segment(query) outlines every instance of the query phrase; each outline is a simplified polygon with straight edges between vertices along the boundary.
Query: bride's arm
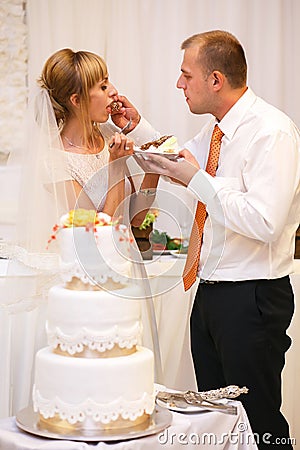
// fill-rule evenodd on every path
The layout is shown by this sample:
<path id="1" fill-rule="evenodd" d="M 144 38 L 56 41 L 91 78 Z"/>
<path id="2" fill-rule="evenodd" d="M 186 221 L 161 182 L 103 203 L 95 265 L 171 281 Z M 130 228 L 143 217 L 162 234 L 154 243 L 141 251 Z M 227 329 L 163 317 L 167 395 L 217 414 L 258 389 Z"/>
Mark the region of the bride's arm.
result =
<path id="1" fill-rule="evenodd" d="M 65 181 L 65 189 L 67 197 L 68 206 L 69 210 L 77 208 L 91 209 L 95 209 L 94 205 L 88 196 L 85 192 L 82 186 L 75 180 L 68 180 L 70 181 Z"/>
<path id="2" fill-rule="evenodd" d="M 124 170 L 121 164 L 110 163 L 108 167 L 108 189 L 104 206 L 102 211 L 113 217 L 116 217 L 122 215 L 123 217 L 122 204 L 125 198 L 125 178 Z"/>
<path id="3" fill-rule="evenodd" d="M 108 167 L 108 188 L 105 203 L 102 211 L 114 217 L 125 215 L 124 214 L 123 208 L 126 194 L 125 189 L 126 163 L 129 156 L 133 154 L 133 142 L 126 138 L 124 134 L 115 133 L 113 137 L 108 142 L 110 155 Z"/>
<path id="4" fill-rule="evenodd" d="M 155 198 L 156 189 L 160 175 L 155 174 L 143 173 L 142 176 L 143 177 L 142 182 L 136 183 L 140 185 L 138 189 L 136 189 L 135 183 L 132 179 L 136 177 L 128 173 L 127 167 L 125 167 L 125 171 L 122 172 L 125 178 L 125 174 L 130 181 L 132 194 L 130 204 L 130 212 L 131 222 L 133 226 L 139 226 L 143 221 L 147 212 L 151 207 Z M 127 136 L 134 141 L 135 145 L 140 145 L 148 141 L 157 139 L 160 135 L 144 118 L 139 116 L 138 124 L 135 127 Z M 125 185 L 120 182 L 113 187 L 115 188 L 109 190 L 109 197 L 105 204 L 106 213 L 110 212 L 112 203 L 114 208 L 119 205 L 124 198 L 125 194 Z M 108 140 L 116 128 L 114 124 L 108 122 L 101 125 L 101 131 L 105 138 Z M 136 179 L 140 179 L 139 175 L 137 175 Z M 122 97 L 123 101 L 126 97 Z M 111 179 L 115 176 L 111 175 Z"/>

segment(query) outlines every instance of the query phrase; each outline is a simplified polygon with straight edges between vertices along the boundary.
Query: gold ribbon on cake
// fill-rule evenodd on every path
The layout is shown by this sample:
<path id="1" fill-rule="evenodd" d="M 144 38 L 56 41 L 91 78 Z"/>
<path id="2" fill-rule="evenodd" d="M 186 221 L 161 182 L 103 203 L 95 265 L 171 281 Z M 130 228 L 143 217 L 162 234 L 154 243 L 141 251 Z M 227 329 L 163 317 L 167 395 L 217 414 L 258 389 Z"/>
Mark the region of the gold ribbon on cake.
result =
<path id="1" fill-rule="evenodd" d="M 115 420 L 110 421 L 109 423 L 105 424 L 101 422 L 96 422 L 91 419 L 92 425 L 89 426 L 89 420 L 86 419 L 85 421 L 74 424 L 69 423 L 66 419 L 61 419 L 57 413 L 51 418 L 45 418 L 39 413 L 39 428 L 43 428 L 50 432 L 54 432 L 59 434 L 74 435 L 74 432 L 85 432 L 99 430 L 99 431 L 114 430 L 133 429 L 133 427 L 135 431 L 141 431 L 145 429 L 149 426 L 150 419 L 150 415 L 144 412 L 141 416 L 137 417 L 135 420 L 125 419 L 120 416 Z"/>
<path id="2" fill-rule="evenodd" d="M 122 348 L 118 345 L 114 345 L 113 349 L 108 349 L 102 352 L 98 350 L 94 350 L 89 348 L 85 345 L 82 352 L 76 353 L 72 355 L 66 351 L 61 350 L 59 346 L 54 349 L 53 352 L 60 355 L 69 357 L 86 358 L 110 358 L 130 355 L 136 352 L 136 344 L 130 348 Z"/>
<path id="3" fill-rule="evenodd" d="M 65 287 L 65 288 L 70 290 L 85 291 L 99 291 L 102 289 L 109 291 L 112 290 L 116 290 L 124 288 L 125 286 L 110 279 L 105 283 L 103 284 L 96 284 L 84 283 L 80 278 L 76 277 L 72 277 L 71 281 L 66 282 Z"/>

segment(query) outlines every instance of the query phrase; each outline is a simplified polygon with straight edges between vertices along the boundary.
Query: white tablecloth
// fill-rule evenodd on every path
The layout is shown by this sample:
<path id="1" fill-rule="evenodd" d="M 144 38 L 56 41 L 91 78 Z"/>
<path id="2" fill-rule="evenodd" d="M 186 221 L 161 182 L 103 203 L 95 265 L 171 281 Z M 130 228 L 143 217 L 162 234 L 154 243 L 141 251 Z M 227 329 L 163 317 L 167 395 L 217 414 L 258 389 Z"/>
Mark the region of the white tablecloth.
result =
<path id="1" fill-rule="evenodd" d="M 16 425 L 14 417 L 0 420 L 0 450 L 78 450 L 101 449 L 122 450 L 147 450 L 163 449 L 182 450 L 182 448 L 187 448 L 196 447 L 195 443 L 198 442 L 197 448 L 205 449 L 232 450 L 257 450 L 254 438 L 245 412 L 240 402 L 233 402 L 238 408 L 238 415 L 231 415 L 218 412 L 204 412 L 197 414 L 192 414 L 172 413 L 173 417 L 171 425 L 161 433 L 154 435 L 133 440 L 111 443 L 100 442 L 98 443 L 88 443 L 75 441 L 55 440 L 32 435 L 19 430 Z"/>
<path id="2" fill-rule="evenodd" d="M 27 406 L 31 396 L 34 357 L 37 350 L 46 344 L 45 322 L 46 304 L 45 300 L 35 295 L 37 283 L 36 276 L 24 272 L 17 276 L 5 276 L 8 262 L 0 259 L 0 375 L 0 418 L 11 416 L 21 409 Z"/>
<path id="3" fill-rule="evenodd" d="M 187 292 L 184 291 L 181 277 L 186 259 L 181 259 L 170 256 L 163 256 L 165 257 L 154 259 L 146 263 L 146 268 L 150 281 L 151 290 L 153 295 L 159 339 L 163 374 L 162 383 L 172 388 L 181 390 L 196 389 L 196 384 L 190 348 L 189 319 L 195 293 L 197 288 L 197 284 Z"/>

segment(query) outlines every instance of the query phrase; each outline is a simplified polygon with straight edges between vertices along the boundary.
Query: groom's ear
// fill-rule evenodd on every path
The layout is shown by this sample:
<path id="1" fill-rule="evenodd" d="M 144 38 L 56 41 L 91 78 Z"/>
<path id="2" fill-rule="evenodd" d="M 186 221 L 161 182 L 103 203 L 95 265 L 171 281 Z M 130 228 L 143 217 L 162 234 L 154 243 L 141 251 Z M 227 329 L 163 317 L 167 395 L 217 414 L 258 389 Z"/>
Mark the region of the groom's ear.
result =
<path id="1" fill-rule="evenodd" d="M 216 71 L 216 70 L 212 72 L 211 77 L 212 87 L 214 91 L 219 91 L 223 86 L 225 79 L 224 75 L 220 71 Z"/>

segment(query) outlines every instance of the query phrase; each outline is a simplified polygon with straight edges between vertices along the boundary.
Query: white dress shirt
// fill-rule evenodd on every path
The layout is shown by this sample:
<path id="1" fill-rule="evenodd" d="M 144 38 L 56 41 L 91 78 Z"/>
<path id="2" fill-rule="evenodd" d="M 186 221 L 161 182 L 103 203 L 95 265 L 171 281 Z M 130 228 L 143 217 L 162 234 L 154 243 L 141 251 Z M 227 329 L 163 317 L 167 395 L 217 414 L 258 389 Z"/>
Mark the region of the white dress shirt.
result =
<path id="1" fill-rule="evenodd" d="M 205 224 L 199 270 L 199 276 L 204 279 L 221 280 L 269 279 L 281 277 L 293 272 L 293 263 L 295 232 L 299 224 L 300 210 L 300 138 L 299 131 L 295 125 L 285 114 L 257 97 L 249 87 L 244 95 L 238 100 L 218 124 L 224 134 L 221 146 L 219 164 L 214 178 L 207 174 L 205 170 L 211 136 L 216 121 L 212 120 L 204 127 L 197 136 L 185 144 L 198 160 L 202 169 L 192 178 L 188 188 L 196 197 L 207 205 L 208 217 Z"/>

